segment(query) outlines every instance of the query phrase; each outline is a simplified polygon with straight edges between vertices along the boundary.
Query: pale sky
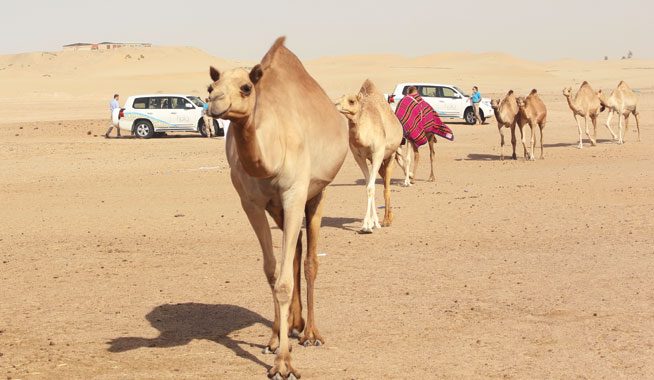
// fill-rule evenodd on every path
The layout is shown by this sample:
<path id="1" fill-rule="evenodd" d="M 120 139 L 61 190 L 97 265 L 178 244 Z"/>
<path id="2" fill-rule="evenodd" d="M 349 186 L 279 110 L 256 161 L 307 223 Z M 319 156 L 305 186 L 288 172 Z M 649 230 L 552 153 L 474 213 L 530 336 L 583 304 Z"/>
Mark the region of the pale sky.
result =
<path id="1" fill-rule="evenodd" d="M 379 0 L 326 0 L 320 1 L 276 0 L 262 1 L 252 0 L 214 1 L 196 0 L 133 0 L 127 1 L 57 0 L 3 1 L 0 28 L 0 54 L 61 50 L 62 45 L 79 42 L 149 42 L 157 46 L 193 46 L 217 57 L 259 61 L 277 36 L 287 35 L 287 46 L 302 59 L 359 54 L 396 54 L 411 57 L 443 52 L 504 52 L 519 58 L 542 61 L 570 58 L 584 60 L 618 59 L 631 50 L 636 58 L 654 58 L 654 44 L 652 40 L 652 18 L 654 3 L 650 0 L 591 1 L 581 0 L 518 1 L 502 0 L 477 1 Z"/>

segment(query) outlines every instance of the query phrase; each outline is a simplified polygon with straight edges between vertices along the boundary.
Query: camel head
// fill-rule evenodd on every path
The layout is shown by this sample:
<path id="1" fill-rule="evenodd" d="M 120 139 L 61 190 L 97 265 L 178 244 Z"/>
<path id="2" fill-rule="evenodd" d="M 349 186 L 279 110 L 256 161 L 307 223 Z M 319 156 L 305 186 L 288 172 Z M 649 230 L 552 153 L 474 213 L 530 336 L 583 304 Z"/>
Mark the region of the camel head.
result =
<path id="1" fill-rule="evenodd" d="M 343 95 L 335 102 L 338 111 L 344 115 L 347 119 L 352 120 L 360 113 L 362 105 L 362 99 L 363 95 L 360 93 L 357 94 Z"/>
<path id="2" fill-rule="evenodd" d="M 499 108 L 500 103 L 500 99 L 492 99 L 491 102 L 491 107 L 495 110 Z"/>
<path id="3" fill-rule="evenodd" d="M 562 94 L 566 97 L 571 97 L 571 88 L 569 87 L 565 88 L 564 87 Z"/>
<path id="4" fill-rule="evenodd" d="M 517 97 L 516 100 L 518 107 L 522 109 L 523 108 L 525 107 L 526 103 L 525 98 L 521 96 L 519 97 Z"/>
<path id="5" fill-rule="evenodd" d="M 239 120 L 246 119 L 253 113 L 256 101 L 255 85 L 261 78 L 263 74 L 260 65 L 256 65 L 249 73 L 245 70 L 241 68 L 234 69 L 221 72 L 210 66 L 210 73 L 213 83 L 208 87 L 209 97 L 209 105 L 206 113 L 211 117 L 232 120 Z"/>

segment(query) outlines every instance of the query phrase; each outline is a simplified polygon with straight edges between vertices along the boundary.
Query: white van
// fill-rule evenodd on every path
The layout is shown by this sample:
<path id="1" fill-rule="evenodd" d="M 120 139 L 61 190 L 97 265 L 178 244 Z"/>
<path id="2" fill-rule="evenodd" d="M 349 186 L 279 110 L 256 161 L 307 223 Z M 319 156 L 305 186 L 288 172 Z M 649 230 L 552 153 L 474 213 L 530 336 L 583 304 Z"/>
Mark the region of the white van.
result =
<path id="1" fill-rule="evenodd" d="M 131 96 L 127 99 L 124 108 L 116 109 L 112 115 L 112 122 L 114 126 L 132 133 L 141 138 L 150 138 L 161 132 L 198 132 L 206 137 L 206 129 L 204 124 L 203 111 L 204 102 L 198 96 L 174 94 L 152 94 Z M 216 136 L 223 136 L 229 124 L 229 120 L 213 119 L 213 126 Z"/>

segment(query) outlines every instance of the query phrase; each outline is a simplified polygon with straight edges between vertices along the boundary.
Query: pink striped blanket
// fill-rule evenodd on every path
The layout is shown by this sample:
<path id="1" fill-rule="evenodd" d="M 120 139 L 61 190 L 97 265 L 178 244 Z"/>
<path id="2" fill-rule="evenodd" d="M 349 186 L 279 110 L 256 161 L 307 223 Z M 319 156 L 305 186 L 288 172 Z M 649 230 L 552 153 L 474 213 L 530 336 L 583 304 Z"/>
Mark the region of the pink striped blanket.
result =
<path id="1" fill-rule="evenodd" d="M 454 137 L 450 128 L 441 120 L 436 111 L 425 101 L 419 95 L 416 94 L 412 95 L 407 95 L 398 103 L 395 113 L 403 126 L 406 137 L 414 142 L 418 146 L 424 145 L 427 141 L 427 134 L 431 133 L 449 140 L 453 141 Z"/>

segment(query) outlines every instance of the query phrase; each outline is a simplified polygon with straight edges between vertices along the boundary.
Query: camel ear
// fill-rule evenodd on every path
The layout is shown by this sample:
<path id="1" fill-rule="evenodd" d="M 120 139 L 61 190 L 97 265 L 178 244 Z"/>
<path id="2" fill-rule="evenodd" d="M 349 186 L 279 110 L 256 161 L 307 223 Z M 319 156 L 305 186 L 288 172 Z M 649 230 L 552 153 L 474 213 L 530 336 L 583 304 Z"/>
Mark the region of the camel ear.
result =
<path id="1" fill-rule="evenodd" d="M 220 77 L 220 74 L 218 70 L 212 66 L 210 66 L 210 76 L 214 82 L 218 81 Z"/>
<path id="2" fill-rule="evenodd" d="M 255 84 L 260 80 L 263 75 L 262 69 L 260 64 L 257 64 L 257 65 L 253 67 L 249 75 L 250 79 L 253 84 Z"/>
<path id="3" fill-rule="evenodd" d="M 357 96 L 357 100 L 360 102 L 362 99 L 363 95 L 362 93 L 358 93 Z"/>

